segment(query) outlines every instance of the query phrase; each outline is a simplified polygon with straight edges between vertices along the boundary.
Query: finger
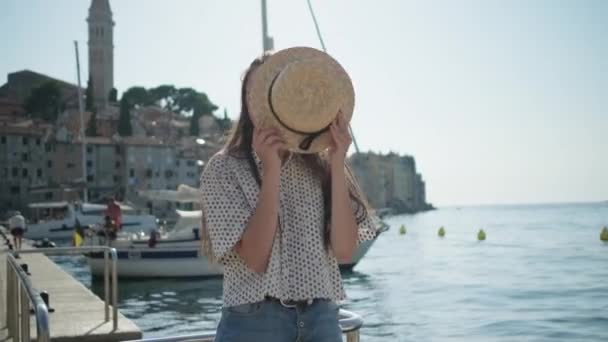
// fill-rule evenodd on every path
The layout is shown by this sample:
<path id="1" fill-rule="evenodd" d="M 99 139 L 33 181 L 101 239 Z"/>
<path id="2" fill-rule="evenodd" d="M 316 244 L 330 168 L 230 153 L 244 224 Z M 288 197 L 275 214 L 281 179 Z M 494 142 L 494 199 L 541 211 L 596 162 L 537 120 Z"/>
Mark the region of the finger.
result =
<path id="1" fill-rule="evenodd" d="M 333 142 L 338 145 L 339 145 L 341 141 L 337 126 L 333 123 L 330 126 L 330 131 L 332 138 Z"/>
<path id="2" fill-rule="evenodd" d="M 281 135 L 278 133 L 273 132 L 266 136 L 262 142 L 264 144 L 269 144 L 269 141 L 272 139 L 278 138 L 277 137 L 282 139 L 282 135 Z"/>
<path id="3" fill-rule="evenodd" d="M 272 129 L 262 129 L 259 131 L 258 138 L 258 142 L 263 143 L 268 136 L 273 133 Z"/>
<path id="4" fill-rule="evenodd" d="M 287 145 L 285 141 L 279 140 L 280 141 L 276 141 L 272 144 L 270 146 L 274 151 L 278 151 L 280 150 L 287 149 Z"/>
<path id="5" fill-rule="evenodd" d="M 264 145 L 271 145 L 276 142 L 279 141 L 284 141 L 282 137 L 278 135 L 271 135 L 264 141 Z"/>
<path id="6" fill-rule="evenodd" d="M 343 112 L 340 109 L 339 115 L 340 121 L 339 119 L 341 129 L 345 131 L 349 130 L 348 129 L 348 123 Z"/>

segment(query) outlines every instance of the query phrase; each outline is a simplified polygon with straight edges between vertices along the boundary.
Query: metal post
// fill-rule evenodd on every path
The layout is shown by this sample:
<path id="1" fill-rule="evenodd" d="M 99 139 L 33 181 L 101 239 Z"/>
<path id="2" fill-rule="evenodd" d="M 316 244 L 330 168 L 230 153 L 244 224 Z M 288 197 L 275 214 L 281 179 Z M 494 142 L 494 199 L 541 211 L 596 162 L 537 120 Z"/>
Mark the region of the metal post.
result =
<path id="1" fill-rule="evenodd" d="M 7 257 L 7 287 L 6 292 L 7 306 L 6 310 L 7 320 L 7 326 L 9 331 L 9 335 L 13 336 L 13 322 L 14 318 L 13 307 L 13 296 L 14 298 L 13 289 L 13 284 L 11 266 Z"/>
<path id="2" fill-rule="evenodd" d="M 360 340 L 359 328 L 357 330 L 346 333 L 346 342 L 359 342 Z"/>
<path id="3" fill-rule="evenodd" d="M 76 60 L 77 74 L 77 86 L 78 103 L 80 118 L 80 134 L 82 150 L 82 166 L 84 187 L 83 192 L 83 201 L 84 203 L 88 202 L 87 180 L 86 157 L 86 146 L 85 137 L 84 120 L 82 100 L 82 94 L 80 72 L 78 42 L 74 40 Z"/>
<path id="4" fill-rule="evenodd" d="M 17 284 L 14 299 L 14 308 L 13 306 L 14 311 L 14 315 L 13 330 L 14 330 L 13 339 L 17 341 L 21 341 L 21 329 L 22 325 L 21 320 L 22 318 L 20 314 L 20 305 L 21 289 L 19 285 L 20 284 Z"/>
<path id="5" fill-rule="evenodd" d="M 21 311 L 20 315 L 21 323 L 21 330 L 20 335 L 22 341 L 30 341 L 30 313 L 29 308 L 30 308 L 28 296 L 25 288 L 21 288 L 20 303 L 21 301 Z"/>
<path id="6" fill-rule="evenodd" d="M 104 250 L 104 293 L 105 315 L 105 322 L 109 321 L 109 308 L 110 294 L 109 289 L 110 291 L 109 276 L 109 272 L 108 253 L 108 249 Z"/>
<path id="7" fill-rule="evenodd" d="M 112 305 L 113 313 L 112 311 L 113 322 L 113 326 L 114 330 L 118 330 L 118 308 L 117 301 L 118 297 L 117 272 L 117 252 L 115 248 L 111 248 L 112 266 Z"/>

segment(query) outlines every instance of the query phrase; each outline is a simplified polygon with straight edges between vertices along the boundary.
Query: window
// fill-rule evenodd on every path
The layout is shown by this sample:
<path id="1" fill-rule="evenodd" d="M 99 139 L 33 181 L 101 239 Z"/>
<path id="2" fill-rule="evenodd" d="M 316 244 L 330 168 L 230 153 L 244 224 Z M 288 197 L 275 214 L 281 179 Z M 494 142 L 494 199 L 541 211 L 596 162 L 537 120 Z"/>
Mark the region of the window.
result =
<path id="1" fill-rule="evenodd" d="M 16 195 L 20 194 L 20 187 L 18 186 L 12 186 L 10 189 L 10 193 L 14 195 Z"/>
<path id="2" fill-rule="evenodd" d="M 29 156 L 28 153 L 22 153 L 22 160 L 23 162 L 27 162 L 29 160 Z"/>
<path id="3" fill-rule="evenodd" d="M 122 180 L 120 176 L 116 175 L 114 175 L 113 178 L 114 182 L 119 183 L 117 182 L 121 182 L 121 180 Z"/>
<path id="4" fill-rule="evenodd" d="M 93 166 L 93 162 L 91 160 L 87 160 L 86 164 L 87 168 L 92 168 Z"/>
<path id="5" fill-rule="evenodd" d="M 22 176 L 23 178 L 27 178 L 28 176 L 28 170 L 27 168 L 23 168 L 22 171 Z"/>
<path id="6" fill-rule="evenodd" d="M 129 171 L 129 177 L 134 177 L 135 175 L 134 169 L 131 168 Z"/>
<path id="7" fill-rule="evenodd" d="M 52 151 L 52 147 L 51 144 L 47 144 L 49 143 L 45 144 L 45 150 L 46 152 L 50 152 Z"/>
<path id="8" fill-rule="evenodd" d="M 153 174 L 153 173 L 152 169 L 146 169 L 146 177 L 151 178 L 152 178 Z"/>
<path id="9" fill-rule="evenodd" d="M 48 160 L 47 162 L 47 166 L 48 168 L 52 168 L 53 162 L 52 164 L 52 160 Z"/>
<path id="10" fill-rule="evenodd" d="M 158 172 L 155 172 L 155 176 L 157 179 L 160 175 L 160 172 L 156 171 Z"/>
<path id="11" fill-rule="evenodd" d="M 194 165 L 195 167 L 195 161 L 193 160 L 188 160 L 187 162 L 187 166 L 193 167 Z"/>
<path id="12" fill-rule="evenodd" d="M 24 145 L 28 145 L 29 141 L 28 137 L 23 137 L 22 140 L 22 144 Z"/>
<path id="13" fill-rule="evenodd" d="M 92 146 L 87 146 L 86 151 L 87 149 L 87 153 L 92 153 L 93 151 L 93 150 Z"/>
<path id="14" fill-rule="evenodd" d="M 120 154 L 121 153 L 121 149 L 120 145 L 116 145 L 115 148 L 115 152 L 116 154 Z"/>
<path id="15" fill-rule="evenodd" d="M 116 161 L 115 164 L 115 168 L 118 169 L 121 167 L 121 163 L 120 161 Z"/>
<path id="16" fill-rule="evenodd" d="M 18 172 L 19 172 L 17 167 L 13 167 L 12 170 L 12 177 L 18 177 Z"/>
<path id="17" fill-rule="evenodd" d="M 40 138 L 36 138 L 36 145 L 39 146 L 40 146 L 41 142 L 41 139 Z"/>
<path id="18" fill-rule="evenodd" d="M 37 176 L 38 178 L 42 178 L 42 170 L 43 169 L 39 168 L 37 170 Z"/>
<path id="19" fill-rule="evenodd" d="M 7 170 L 9 169 L 5 167 L 3 170 L 3 175 L 1 176 L 5 177 L 8 177 L 9 171 Z"/>
<path id="20" fill-rule="evenodd" d="M 87 182 L 93 182 L 94 180 L 94 175 L 88 175 L 87 178 Z"/>
<path id="21" fill-rule="evenodd" d="M 192 178 L 196 177 L 194 176 L 196 175 L 192 172 L 187 172 L 187 177 Z"/>
<path id="22" fill-rule="evenodd" d="M 0 140 L 1 144 L 6 144 L 7 140 L 6 136 L 2 136 L 1 138 L 0 136 Z"/>
<path id="23" fill-rule="evenodd" d="M 53 192 L 48 192 L 46 193 L 45 194 L 45 199 L 48 200 L 52 200 L 53 198 Z"/>
<path id="24" fill-rule="evenodd" d="M 178 166 L 179 168 L 180 164 L 180 160 L 176 160 L 176 166 Z"/>
<path id="25" fill-rule="evenodd" d="M 173 171 L 171 170 L 166 170 L 165 173 L 165 177 L 167 178 L 171 178 L 173 175 Z"/>
<path id="26" fill-rule="evenodd" d="M 73 163 L 67 163 L 66 166 L 66 168 L 71 169 L 69 168 L 74 168 L 75 166 L 75 164 Z"/>

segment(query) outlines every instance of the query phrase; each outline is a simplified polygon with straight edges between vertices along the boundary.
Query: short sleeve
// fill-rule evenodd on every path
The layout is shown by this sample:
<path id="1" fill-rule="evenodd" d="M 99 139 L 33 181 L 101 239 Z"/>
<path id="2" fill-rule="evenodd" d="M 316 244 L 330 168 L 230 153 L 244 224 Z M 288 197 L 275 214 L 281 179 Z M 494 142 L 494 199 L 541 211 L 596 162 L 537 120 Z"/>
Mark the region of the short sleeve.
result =
<path id="1" fill-rule="evenodd" d="M 351 199 L 351 206 L 353 209 L 358 226 L 358 243 L 369 240 L 373 240 L 377 234 L 377 219 L 373 213 L 373 211 L 368 209 L 362 204 L 356 201 Z"/>
<path id="2" fill-rule="evenodd" d="M 377 230 L 378 218 L 374 215 L 373 211 L 364 204 L 365 201 L 354 200 L 351 196 L 351 205 L 358 227 L 358 243 L 369 240 L 373 240 L 377 235 Z M 357 180 L 347 180 L 350 193 L 360 193 L 364 196 L 358 185 L 353 184 Z"/>
<path id="3" fill-rule="evenodd" d="M 252 211 L 234 175 L 234 168 L 230 166 L 228 155 L 220 153 L 213 156 L 208 162 L 202 174 L 201 181 L 203 221 L 203 226 L 208 236 L 213 256 L 220 262 L 233 248 L 240 239 L 246 227 Z"/>

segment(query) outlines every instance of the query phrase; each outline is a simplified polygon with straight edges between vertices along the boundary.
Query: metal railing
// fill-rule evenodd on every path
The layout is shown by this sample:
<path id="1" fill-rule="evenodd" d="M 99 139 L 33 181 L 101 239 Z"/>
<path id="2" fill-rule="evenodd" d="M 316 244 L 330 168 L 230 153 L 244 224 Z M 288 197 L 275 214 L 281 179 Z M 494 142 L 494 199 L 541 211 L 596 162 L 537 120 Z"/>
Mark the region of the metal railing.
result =
<path id="1" fill-rule="evenodd" d="M 110 304 L 112 308 L 113 331 L 118 329 L 118 313 L 117 300 L 118 296 L 117 275 L 117 253 L 115 248 L 106 246 L 88 246 L 86 247 L 69 247 L 47 248 L 30 249 L 18 251 L 20 255 L 27 254 L 64 255 L 70 255 L 94 252 L 104 252 L 104 298 L 105 320 L 107 323 L 110 319 Z M 111 282 L 111 292 L 110 289 L 110 280 Z M 10 298 L 8 294 L 6 298 Z M 110 265 L 110 258 L 111 260 L 111 268 Z"/>
<path id="2" fill-rule="evenodd" d="M 50 331 L 48 313 L 47 307 L 40 295 L 33 287 L 27 274 L 18 263 L 12 254 L 8 252 L 7 259 L 7 273 L 6 288 L 7 294 L 6 298 L 7 302 L 7 326 L 9 334 L 13 341 L 30 341 L 30 303 L 33 307 L 36 323 L 37 342 L 46 342 L 50 341 Z"/>
<path id="3" fill-rule="evenodd" d="M 346 338 L 346 342 L 360 342 L 360 329 L 363 324 L 363 319 L 357 314 L 346 310 L 340 309 L 340 318 L 339 322 L 342 332 Z M 154 338 L 150 338 L 128 341 L 129 342 L 213 342 L 215 337 L 215 333 L 203 333 L 201 334 L 186 335 Z"/>

